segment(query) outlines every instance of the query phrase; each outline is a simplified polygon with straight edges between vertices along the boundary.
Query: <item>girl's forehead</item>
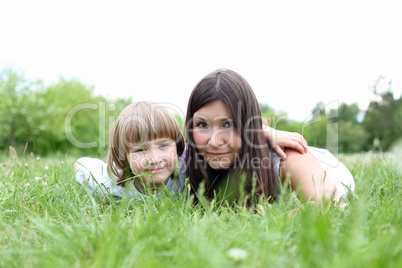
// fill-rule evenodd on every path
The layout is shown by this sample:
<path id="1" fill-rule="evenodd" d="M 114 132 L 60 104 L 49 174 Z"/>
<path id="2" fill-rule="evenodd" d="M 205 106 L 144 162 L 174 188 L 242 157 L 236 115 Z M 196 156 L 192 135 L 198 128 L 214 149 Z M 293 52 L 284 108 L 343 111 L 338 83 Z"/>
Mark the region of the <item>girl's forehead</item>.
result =
<path id="1" fill-rule="evenodd" d="M 168 137 L 164 137 L 160 138 L 150 139 L 145 139 L 141 141 L 133 143 L 132 142 L 132 146 L 137 146 L 150 145 L 157 144 L 157 145 L 165 143 L 170 143 L 175 142 L 172 138 Z"/>

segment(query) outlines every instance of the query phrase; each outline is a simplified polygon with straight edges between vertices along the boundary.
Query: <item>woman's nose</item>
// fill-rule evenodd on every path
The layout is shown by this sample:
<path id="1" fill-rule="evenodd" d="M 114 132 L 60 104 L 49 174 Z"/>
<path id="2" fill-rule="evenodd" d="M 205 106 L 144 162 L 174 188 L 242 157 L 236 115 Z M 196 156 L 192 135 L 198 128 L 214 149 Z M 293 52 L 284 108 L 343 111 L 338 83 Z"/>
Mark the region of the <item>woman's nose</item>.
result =
<path id="1" fill-rule="evenodd" d="M 219 148 L 222 147 L 226 147 L 227 145 L 227 138 L 226 140 L 227 133 L 226 133 L 223 131 L 218 129 L 218 130 L 213 131 L 209 139 L 209 140 L 208 144 L 213 147 Z"/>

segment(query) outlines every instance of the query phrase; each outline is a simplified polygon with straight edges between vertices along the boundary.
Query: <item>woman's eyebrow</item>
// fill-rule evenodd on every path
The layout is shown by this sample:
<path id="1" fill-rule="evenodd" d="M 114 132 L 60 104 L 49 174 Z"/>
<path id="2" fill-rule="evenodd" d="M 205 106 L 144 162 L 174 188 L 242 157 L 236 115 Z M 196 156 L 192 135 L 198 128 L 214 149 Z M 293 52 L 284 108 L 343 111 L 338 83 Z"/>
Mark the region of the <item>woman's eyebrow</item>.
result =
<path id="1" fill-rule="evenodd" d="M 202 116 L 194 116 L 193 119 L 203 120 L 204 121 L 208 121 L 208 119 Z"/>
<path id="2" fill-rule="evenodd" d="M 233 121 L 232 117 L 224 117 L 220 118 L 215 119 L 217 120 L 224 121 Z"/>

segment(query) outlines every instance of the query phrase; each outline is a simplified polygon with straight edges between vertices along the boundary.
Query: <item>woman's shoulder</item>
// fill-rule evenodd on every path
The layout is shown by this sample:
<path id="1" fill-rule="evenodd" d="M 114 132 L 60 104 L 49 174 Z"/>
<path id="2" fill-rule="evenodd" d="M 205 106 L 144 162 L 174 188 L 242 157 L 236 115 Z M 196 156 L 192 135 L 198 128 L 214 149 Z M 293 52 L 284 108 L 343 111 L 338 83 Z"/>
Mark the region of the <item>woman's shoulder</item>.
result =
<path id="1" fill-rule="evenodd" d="M 281 166 L 280 164 L 281 169 L 284 169 L 290 171 L 296 169 L 303 168 L 318 164 L 318 162 L 316 158 L 310 153 L 310 149 L 307 150 L 307 153 L 302 154 L 300 152 L 290 148 L 286 148 L 285 151 L 286 155 L 286 159 L 281 161 Z"/>

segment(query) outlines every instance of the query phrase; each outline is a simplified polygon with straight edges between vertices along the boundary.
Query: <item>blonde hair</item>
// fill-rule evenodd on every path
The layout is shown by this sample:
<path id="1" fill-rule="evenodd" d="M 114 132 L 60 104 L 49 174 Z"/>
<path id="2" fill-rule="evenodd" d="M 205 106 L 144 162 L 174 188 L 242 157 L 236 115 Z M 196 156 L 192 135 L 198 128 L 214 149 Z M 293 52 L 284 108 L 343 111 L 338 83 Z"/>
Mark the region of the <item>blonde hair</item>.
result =
<path id="1" fill-rule="evenodd" d="M 124 180 L 133 176 L 127 156 L 130 151 L 131 146 L 135 143 L 144 142 L 151 140 L 162 138 L 170 138 L 176 142 L 178 157 L 184 152 L 185 142 L 177 122 L 173 115 L 163 107 L 156 103 L 143 101 L 134 103 L 127 106 L 119 115 L 110 133 L 107 158 L 109 174 L 116 178 L 117 183 L 124 186 Z"/>

